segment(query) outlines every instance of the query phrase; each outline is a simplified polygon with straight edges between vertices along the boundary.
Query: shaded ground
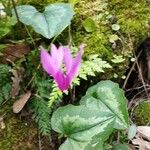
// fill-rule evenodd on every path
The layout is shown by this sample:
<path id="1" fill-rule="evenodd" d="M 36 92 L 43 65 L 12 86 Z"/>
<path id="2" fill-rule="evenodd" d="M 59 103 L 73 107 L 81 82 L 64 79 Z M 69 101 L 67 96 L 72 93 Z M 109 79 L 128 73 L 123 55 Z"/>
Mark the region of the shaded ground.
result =
<path id="1" fill-rule="evenodd" d="M 39 139 L 38 132 L 37 128 L 35 124 L 30 117 L 19 118 L 19 116 L 13 113 L 12 110 L 12 105 L 4 104 L 3 107 L 4 108 L 0 110 L 0 117 L 4 116 L 3 117 L 3 121 L 1 118 L 0 127 L 0 150 L 38 150 L 41 143 L 41 147 L 44 149 L 42 150 L 50 150 L 50 143 L 48 139 L 49 138 L 43 138 Z"/>

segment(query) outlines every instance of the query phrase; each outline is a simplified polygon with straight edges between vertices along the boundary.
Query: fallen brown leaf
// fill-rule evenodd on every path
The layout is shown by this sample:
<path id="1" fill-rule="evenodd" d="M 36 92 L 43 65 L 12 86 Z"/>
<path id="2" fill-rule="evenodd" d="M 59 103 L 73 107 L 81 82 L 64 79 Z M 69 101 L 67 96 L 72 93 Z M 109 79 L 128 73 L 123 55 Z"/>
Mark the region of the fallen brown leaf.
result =
<path id="1" fill-rule="evenodd" d="M 137 138 L 133 140 L 132 139 L 132 143 L 137 147 L 138 147 L 139 150 L 150 150 L 150 142 L 148 142 L 144 140 L 141 138 Z"/>
<path id="2" fill-rule="evenodd" d="M 10 94 L 12 98 L 16 98 L 14 97 L 17 96 L 19 94 L 20 88 L 20 81 L 22 80 L 24 72 L 24 68 L 20 67 L 22 68 L 20 68 L 17 70 L 12 69 L 11 71 L 13 75 L 13 77 L 11 77 L 12 81 L 13 81 L 12 86 L 11 94 Z"/>
<path id="3" fill-rule="evenodd" d="M 0 56 L 0 63 L 15 62 L 15 61 L 24 57 L 24 55 L 28 54 L 30 52 L 30 48 L 29 45 L 28 45 L 24 43 L 18 43 L 14 44 L 8 44 L 6 47 L 5 49 L 4 47 L 3 54 L 4 55 Z"/>
<path id="4" fill-rule="evenodd" d="M 138 126 L 137 129 L 138 132 L 141 137 L 148 140 L 149 142 L 150 140 L 150 127 L 146 126 Z"/>
<path id="5" fill-rule="evenodd" d="M 31 96 L 31 91 L 28 91 L 28 92 L 22 95 L 19 100 L 15 101 L 15 103 L 13 105 L 13 112 L 15 113 L 19 113 L 23 108 Z"/>
<path id="6" fill-rule="evenodd" d="M 128 144 L 128 150 L 136 150 L 134 146 L 130 144 Z"/>

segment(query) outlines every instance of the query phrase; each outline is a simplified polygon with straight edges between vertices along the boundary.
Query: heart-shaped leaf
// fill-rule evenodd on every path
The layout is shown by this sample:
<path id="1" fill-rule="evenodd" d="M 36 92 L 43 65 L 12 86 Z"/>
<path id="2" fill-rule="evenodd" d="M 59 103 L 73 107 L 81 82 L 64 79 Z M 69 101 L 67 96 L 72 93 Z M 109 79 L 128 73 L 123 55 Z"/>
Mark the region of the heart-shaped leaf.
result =
<path id="1" fill-rule="evenodd" d="M 88 32 L 92 32 L 96 30 L 96 25 L 93 19 L 89 18 L 88 18 L 84 21 L 83 25 L 86 31 Z"/>
<path id="2" fill-rule="evenodd" d="M 58 108 L 53 114 L 51 121 L 52 128 L 57 132 L 63 134 L 68 139 L 60 146 L 59 150 L 97 150 L 98 145 L 102 146 L 103 142 L 106 141 L 112 132 L 114 128 L 119 129 L 123 129 L 127 128 L 128 124 L 127 102 L 123 92 L 119 87 L 118 84 L 116 84 L 110 81 L 102 81 L 88 89 L 86 95 L 81 99 L 80 104 L 79 106 L 68 105 L 68 106 Z"/>
<path id="3" fill-rule="evenodd" d="M 46 7 L 45 6 L 45 10 L 43 13 L 39 12 L 32 6 L 28 5 L 24 5 L 16 7 L 19 18 L 19 20 L 23 23 L 27 25 L 31 25 L 37 33 L 39 33 L 45 37 L 49 39 L 61 33 L 70 23 L 74 13 L 72 8 L 70 4 L 58 3 L 54 4 L 51 4 Z M 14 10 L 13 13 L 15 16 Z"/>
<path id="4" fill-rule="evenodd" d="M 106 80 L 108 81 L 102 81 L 97 84 L 94 86 L 90 87 L 87 91 L 85 96 L 81 99 L 80 104 L 83 104 L 90 107 L 97 107 L 93 105 L 99 105 L 99 109 L 102 110 L 104 109 L 113 113 L 114 114 L 116 119 L 115 121 L 114 128 L 119 129 L 123 129 L 127 128 L 128 124 L 128 116 L 127 105 L 127 101 L 124 95 L 124 94 L 123 90 L 119 88 L 118 84 L 112 82 L 112 81 Z"/>
<path id="5" fill-rule="evenodd" d="M 99 138 L 99 141 L 103 142 L 105 138 L 107 139 L 112 132 L 114 123 L 114 118 L 113 114 L 100 111 L 97 109 L 93 109 L 89 107 L 84 106 L 86 105 L 79 106 L 67 105 L 69 106 L 62 107 L 60 108 L 54 113 L 51 121 L 53 130 L 54 130 L 59 133 L 63 134 L 68 137 L 64 144 L 61 145 L 60 150 L 81 150 L 88 149 L 88 146 L 94 145 L 97 143 L 93 142 L 93 138 L 96 134 Z"/>

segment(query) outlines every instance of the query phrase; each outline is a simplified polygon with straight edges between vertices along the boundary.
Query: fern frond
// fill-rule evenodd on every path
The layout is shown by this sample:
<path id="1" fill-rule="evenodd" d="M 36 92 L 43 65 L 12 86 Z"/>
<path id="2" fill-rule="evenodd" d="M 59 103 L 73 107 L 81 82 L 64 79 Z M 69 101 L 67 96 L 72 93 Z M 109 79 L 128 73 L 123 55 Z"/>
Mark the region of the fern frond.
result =
<path id="1" fill-rule="evenodd" d="M 33 117 L 38 125 L 40 132 L 44 135 L 49 135 L 51 130 L 50 122 L 51 108 L 48 107 L 48 103 L 46 101 L 39 97 L 33 97 L 31 101 L 32 101 L 30 106 L 32 107 L 33 113 Z"/>
<path id="2" fill-rule="evenodd" d="M 4 101 L 8 99 L 10 94 L 11 89 L 11 85 L 10 72 L 9 73 L 10 67 L 7 65 L 1 64 L 0 67 L 0 104 Z"/>
<path id="3" fill-rule="evenodd" d="M 58 87 L 57 86 L 55 82 L 53 82 L 52 89 L 51 93 L 50 93 L 48 105 L 50 107 L 52 107 L 53 103 L 57 101 L 62 98 L 62 93 Z"/>
<path id="4" fill-rule="evenodd" d="M 104 61 L 100 58 L 99 59 L 98 55 L 90 55 L 90 58 L 89 56 L 88 60 L 82 62 L 81 68 L 79 74 L 79 76 L 78 77 L 74 79 L 73 84 L 78 85 L 80 84 L 80 79 L 88 80 L 87 79 L 88 76 L 93 76 L 97 75 L 94 73 L 104 73 L 105 71 L 104 69 L 112 68 L 112 67 L 108 62 Z"/>

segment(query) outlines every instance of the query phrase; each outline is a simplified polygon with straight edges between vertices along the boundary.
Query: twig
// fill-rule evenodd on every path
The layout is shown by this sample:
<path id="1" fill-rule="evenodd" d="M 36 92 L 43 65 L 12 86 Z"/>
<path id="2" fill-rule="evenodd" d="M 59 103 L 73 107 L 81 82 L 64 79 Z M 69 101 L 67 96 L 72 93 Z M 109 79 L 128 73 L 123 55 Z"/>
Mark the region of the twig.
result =
<path id="1" fill-rule="evenodd" d="M 32 77 L 30 81 L 28 82 L 25 88 L 25 91 L 27 89 L 30 84 L 31 84 L 34 79 L 36 75 L 36 72 L 35 72 Z M 39 63 L 36 69 L 38 70 L 39 69 L 41 65 Z"/>
<path id="2" fill-rule="evenodd" d="M 27 33 L 29 36 L 33 44 L 35 49 L 36 49 L 36 45 L 34 40 L 31 34 L 30 33 L 30 32 L 27 27 L 28 26 L 24 25 Z"/>
<path id="3" fill-rule="evenodd" d="M 49 142 L 51 143 L 50 146 L 51 144 L 51 149 L 54 150 L 55 150 L 55 145 L 53 141 L 51 136 L 49 134 L 48 138 L 49 136 Z"/>
<path id="4" fill-rule="evenodd" d="M 128 108 L 130 111 L 132 104 L 133 104 L 136 97 L 142 93 L 146 91 L 144 90 L 141 91 L 134 95 L 134 96 L 128 104 Z M 147 88 L 147 90 L 150 90 L 150 88 Z"/>
<path id="5" fill-rule="evenodd" d="M 133 52 L 134 58 L 135 56 L 135 61 L 137 66 L 140 77 L 145 91 L 147 98 L 149 97 L 148 94 L 145 82 L 144 81 L 144 80 L 141 69 L 138 62 L 138 59 L 141 53 L 141 50 L 138 55 L 137 57 L 136 55 L 132 47 L 134 46 L 131 47 L 131 45 L 129 45 L 130 50 L 132 50 Z M 128 34 L 130 42 L 130 44 L 132 44 L 130 35 Z"/>
<path id="6" fill-rule="evenodd" d="M 70 97 L 70 103 L 73 104 L 75 100 L 75 88 L 74 85 L 72 89 L 70 88 L 69 87 Z"/>
<path id="7" fill-rule="evenodd" d="M 19 16 L 17 11 L 15 1 L 14 0 L 10 0 L 12 1 L 12 3 L 15 13 L 16 17 L 18 22 L 21 22 L 19 20 Z M 25 28 L 27 33 L 31 39 L 35 49 L 36 49 L 36 46 L 33 38 L 28 29 L 26 25 L 25 24 Z"/>
<path id="8" fill-rule="evenodd" d="M 42 150 L 42 145 L 40 133 L 38 133 L 38 138 L 39 140 L 38 144 L 39 142 L 39 150 Z"/>
<path id="9" fill-rule="evenodd" d="M 147 98 L 149 97 L 148 94 L 145 82 L 144 81 L 144 80 L 141 69 L 138 62 L 137 58 L 134 52 L 133 50 L 133 53 L 135 58 L 136 64 L 138 68 L 139 74 L 143 85 Z"/>
<path id="10" fill-rule="evenodd" d="M 69 47 L 71 47 L 72 41 L 71 30 L 71 26 L 69 24 L 68 31 L 69 40 L 68 43 Z"/>
<path id="11" fill-rule="evenodd" d="M 126 92 L 132 91 L 133 90 L 137 90 L 143 88 L 143 85 L 138 87 L 127 89 L 126 88 Z M 144 86 L 149 87 L 150 87 L 150 85 L 147 84 Z"/>
<path id="12" fill-rule="evenodd" d="M 12 3 L 15 13 L 18 23 L 19 21 L 19 16 L 17 12 L 16 5 L 14 0 L 10 0 L 12 1 Z"/>
<path id="13" fill-rule="evenodd" d="M 121 143 L 120 142 L 120 132 L 118 130 L 117 135 L 117 144 Z"/>
<path id="14" fill-rule="evenodd" d="M 136 64 L 136 61 L 135 61 L 132 66 L 125 80 L 122 88 L 125 89 L 127 82 L 132 72 L 133 71 Z M 141 50 L 137 57 L 137 60 L 141 54 L 142 51 Z"/>

